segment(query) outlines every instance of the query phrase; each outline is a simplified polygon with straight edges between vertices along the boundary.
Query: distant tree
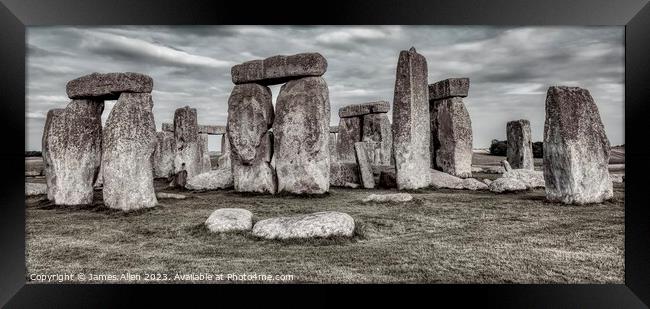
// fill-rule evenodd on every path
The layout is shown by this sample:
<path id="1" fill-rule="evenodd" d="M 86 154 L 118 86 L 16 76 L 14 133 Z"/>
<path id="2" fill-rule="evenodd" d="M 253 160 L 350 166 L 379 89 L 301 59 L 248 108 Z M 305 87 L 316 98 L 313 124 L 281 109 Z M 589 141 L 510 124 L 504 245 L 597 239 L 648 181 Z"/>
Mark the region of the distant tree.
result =
<path id="1" fill-rule="evenodd" d="M 501 141 L 494 139 L 491 144 L 490 149 L 490 153 L 491 155 L 502 156 L 506 156 L 507 154 L 507 141 Z"/>

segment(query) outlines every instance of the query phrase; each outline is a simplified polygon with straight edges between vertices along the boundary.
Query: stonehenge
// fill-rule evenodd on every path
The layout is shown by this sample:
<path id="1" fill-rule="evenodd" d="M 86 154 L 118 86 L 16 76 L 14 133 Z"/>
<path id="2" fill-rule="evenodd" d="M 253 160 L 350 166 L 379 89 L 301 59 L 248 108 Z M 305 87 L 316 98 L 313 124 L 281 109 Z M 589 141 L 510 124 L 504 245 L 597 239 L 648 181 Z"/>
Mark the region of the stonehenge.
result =
<path id="1" fill-rule="evenodd" d="M 187 173 L 186 177 L 190 178 L 203 172 L 202 159 L 202 154 L 200 150 L 197 117 L 196 109 L 186 106 L 181 108 L 176 109 L 174 115 L 175 158 L 174 159 L 174 174 L 178 174 L 183 171 Z"/>
<path id="2" fill-rule="evenodd" d="M 325 237 L 339 236 L 348 237 L 353 236 L 355 227 L 354 219 L 349 215 L 345 213 L 333 211 L 326 211 L 288 217 L 278 217 L 266 219 L 256 222 L 253 227 L 252 232 L 253 236 L 268 239 L 283 239 L 302 238 Z"/>
<path id="3" fill-rule="evenodd" d="M 236 84 L 254 83 L 265 86 L 279 84 L 283 84 L 289 81 L 299 79 L 304 77 L 321 76 L 327 71 L 327 62 L 325 58 L 318 53 L 302 53 L 289 56 L 280 55 L 271 57 L 261 60 L 254 60 L 233 66 L 231 70 L 232 82 Z"/>
<path id="4" fill-rule="evenodd" d="M 462 99 L 468 95 L 469 83 L 469 78 L 450 78 L 429 85 L 430 122 L 431 138 L 430 142 L 431 168 L 439 170 L 461 178 L 471 177 L 472 143 L 472 133 L 471 120 Z"/>
<path id="5" fill-rule="evenodd" d="M 430 152 L 429 145 L 430 141 L 428 92 L 427 77 L 428 72 L 426 59 L 413 48 L 409 50 L 400 52 L 396 73 L 393 107 L 393 122 L 392 139 L 396 170 L 396 180 L 398 189 L 417 189 L 427 187 L 429 183 L 429 173 L 425 172 L 429 170 L 430 162 Z"/>
<path id="6" fill-rule="evenodd" d="M 598 109 L 589 91 L 578 87 L 552 86 L 547 90 L 544 132 L 544 147 L 543 158 L 546 199 L 567 204 L 580 204 L 599 203 L 609 199 L 613 196 L 613 189 L 608 168 L 608 164 L 610 153 L 610 144 L 605 132 Z"/>
<path id="7" fill-rule="evenodd" d="M 153 162 L 154 178 L 168 178 L 174 174 L 174 161 L 175 141 L 173 133 L 168 131 L 164 131 L 156 132 L 156 141 L 155 150 L 153 156 Z"/>
<path id="8" fill-rule="evenodd" d="M 56 175 L 52 161 L 49 153 L 50 143 L 50 136 L 51 124 L 56 121 L 56 118 L 60 117 L 64 111 L 64 109 L 50 109 L 47 114 L 43 133 L 42 142 L 42 156 L 44 164 L 44 172 L 46 180 L 47 188 L 47 196 L 48 200 L 54 200 L 54 196 L 56 189 Z"/>
<path id="9" fill-rule="evenodd" d="M 530 121 L 523 119 L 508 122 L 506 127 L 507 135 L 507 159 L 512 168 L 517 169 L 526 169 L 533 170 L 534 168 L 533 160 L 532 139 L 530 125 Z"/>
<path id="10" fill-rule="evenodd" d="M 74 99 L 93 98 L 96 100 L 117 100 L 121 93 L 151 93 L 153 89 L 153 79 L 147 75 L 129 72 L 123 73 L 94 73 L 80 77 L 70 81 L 66 84 L 66 92 L 69 98 Z"/>
<path id="11" fill-rule="evenodd" d="M 390 165 L 392 156 L 392 132 L 390 120 L 388 119 L 387 112 L 391 110 L 389 103 L 385 101 L 377 101 L 360 104 L 349 105 L 339 109 L 340 122 L 338 128 L 336 149 L 339 161 L 348 162 L 353 162 L 356 160 L 355 151 L 355 143 L 360 142 L 371 142 L 382 143 L 379 145 L 379 156 L 372 156 L 371 164 L 377 164 Z"/>

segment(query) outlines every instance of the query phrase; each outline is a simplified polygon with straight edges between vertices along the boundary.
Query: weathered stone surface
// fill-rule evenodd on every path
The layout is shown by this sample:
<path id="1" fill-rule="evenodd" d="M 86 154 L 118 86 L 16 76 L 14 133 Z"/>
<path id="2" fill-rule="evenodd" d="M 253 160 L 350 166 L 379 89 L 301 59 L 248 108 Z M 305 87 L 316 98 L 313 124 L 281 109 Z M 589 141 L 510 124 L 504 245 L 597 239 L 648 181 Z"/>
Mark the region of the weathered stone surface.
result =
<path id="1" fill-rule="evenodd" d="M 227 189 L 233 187 L 233 180 L 232 173 L 231 169 L 227 168 L 221 168 L 204 173 L 200 174 L 188 179 L 186 185 L 185 183 L 185 188 L 192 190 L 208 190 Z"/>
<path id="2" fill-rule="evenodd" d="M 217 160 L 217 164 L 219 168 L 222 168 L 231 169 L 231 152 L 230 141 L 227 134 L 223 134 L 225 135 L 222 135 L 221 144 L 221 153 Z"/>
<path id="3" fill-rule="evenodd" d="M 532 139 L 530 125 L 530 121 L 522 119 L 508 122 L 506 127 L 507 135 L 507 159 L 513 169 L 525 169 L 534 170 L 534 165 L 532 147 Z"/>
<path id="4" fill-rule="evenodd" d="M 489 186 L 493 181 L 494 180 L 488 179 L 483 179 L 483 182 L 487 185 Z"/>
<path id="5" fill-rule="evenodd" d="M 274 143 L 274 154 L 278 183 L 278 192 L 320 194 L 328 191 L 330 182 L 329 137 L 329 124 L 330 114 L 329 93 L 325 80 L 320 77 L 308 77 L 297 80 L 291 81 L 283 85 L 278 96 L 276 106 L 276 118 L 273 125 Z"/>
<path id="6" fill-rule="evenodd" d="M 103 189 L 103 174 L 101 164 L 100 165 L 99 170 L 93 186 L 95 190 L 102 189 Z"/>
<path id="7" fill-rule="evenodd" d="M 74 99 L 82 99 L 86 98 L 100 100 L 113 100 L 118 99 L 120 93 L 151 93 L 153 88 L 153 79 L 146 75 L 138 73 L 127 72 L 123 73 L 99 73 L 95 72 L 75 79 L 68 82 L 66 86 L 66 92 L 69 98 Z"/>
<path id="8" fill-rule="evenodd" d="M 401 51 L 397 67 L 393 107 L 393 147 L 395 159 L 397 183 L 399 189 L 415 189 L 427 187 L 429 182 L 430 149 L 429 151 L 430 133 L 427 76 L 427 61 L 412 48 L 408 51 Z"/>
<path id="9" fill-rule="evenodd" d="M 379 156 L 375 158 L 374 164 L 390 165 L 394 161 L 392 155 L 393 144 L 392 143 L 392 127 L 387 115 L 384 112 L 379 114 L 370 114 L 363 116 L 362 127 L 363 125 L 362 141 L 366 142 L 370 141 L 378 143 L 381 143 L 380 148 Z"/>
<path id="10" fill-rule="evenodd" d="M 407 193 L 397 193 L 393 194 L 372 194 L 363 199 L 362 202 L 366 203 L 369 202 L 385 203 L 386 202 L 407 202 L 413 200 L 412 195 Z"/>
<path id="11" fill-rule="evenodd" d="M 463 178 L 471 176 L 472 146 L 473 139 L 472 134 L 471 120 L 466 108 L 461 98 L 454 97 L 454 98 L 440 100 L 431 102 L 431 130 L 432 134 L 430 151 L 432 151 L 432 167 L 455 176 Z"/>
<path id="12" fill-rule="evenodd" d="M 203 133 L 199 133 L 198 143 L 199 145 L 199 152 L 201 156 L 201 169 L 200 173 L 208 172 L 212 169 L 209 151 L 208 142 L 208 134 Z"/>
<path id="13" fill-rule="evenodd" d="M 339 127 L 339 132 L 337 136 L 337 152 L 339 161 L 344 162 L 356 162 L 354 144 L 361 141 L 362 135 L 362 119 L 358 117 L 354 117 L 350 118 L 340 118 Z"/>
<path id="14" fill-rule="evenodd" d="M 610 177 L 613 183 L 623 183 L 624 181 L 624 175 L 620 174 L 614 174 L 610 173 Z"/>
<path id="15" fill-rule="evenodd" d="M 501 161 L 504 171 L 504 172 L 508 172 L 512 170 L 512 168 L 508 161 L 507 160 L 503 160 Z"/>
<path id="16" fill-rule="evenodd" d="M 445 99 L 453 97 L 464 97 L 468 96 L 469 87 L 470 83 L 469 78 L 449 78 L 429 85 L 429 101 Z"/>
<path id="17" fill-rule="evenodd" d="M 253 226 L 252 221 L 253 214 L 248 210 L 239 208 L 222 208 L 214 211 L 205 222 L 205 224 L 209 231 L 219 233 L 223 232 L 242 231 L 246 231 L 251 230 L 252 226 Z"/>
<path id="18" fill-rule="evenodd" d="M 501 177 L 491 182 L 489 186 L 489 190 L 496 193 L 511 192 L 527 190 L 528 188 L 524 182 L 517 178 Z"/>
<path id="19" fill-rule="evenodd" d="M 158 199 L 186 199 L 187 197 L 187 196 L 182 194 L 168 193 L 164 192 L 160 192 L 155 194 Z"/>
<path id="20" fill-rule="evenodd" d="M 537 188 L 545 188 L 545 181 L 543 171 L 537 171 L 526 169 L 512 169 L 506 172 L 501 176 L 504 178 L 512 178 L 517 179 L 521 181 L 525 184 L 528 189 Z"/>
<path id="21" fill-rule="evenodd" d="M 327 71 L 327 62 L 325 58 L 318 53 L 301 53 L 296 55 L 286 56 L 282 55 L 270 57 L 262 60 L 252 60 L 232 67 L 231 73 L 233 84 L 255 83 L 263 85 L 283 84 L 288 81 L 310 76 L 321 76 Z"/>
<path id="22" fill-rule="evenodd" d="M 364 142 L 355 143 L 355 148 L 357 163 L 359 167 L 361 179 L 361 182 L 364 188 L 373 189 L 375 186 L 374 178 L 371 166 L 366 151 L 366 146 Z"/>
<path id="23" fill-rule="evenodd" d="M 27 183 L 26 181 L 25 186 L 25 196 L 31 196 L 46 195 L 48 190 L 47 185 L 42 183 Z"/>
<path id="24" fill-rule="evenodd" d="M 472 167 L 472 173 L 477 173 L 496 174 L 502 174 L 506 171 L 505 170 L 502 166 L 481 166 L 477 165 Z"/>
<path id="25" fill-rule="evenodd" d="M 156 142 L 153 157 L 153 162 L 154 178 L 168 178 L 174 174 L 174 160 L 175 140 L 172 132 L 164 131 L 156 132 Z"/>
<path id="26" fill-rule="evenodd" d="M 339 131 L 339 127 L 337 126 L 330 126 L 330 133 L 338 133 Z"/>
<path id="27" fill-rule="evenodd" d="M 395 171 L 382 171 L 380 172 L 379 183 L 379 187 L 382 188 L 388 189 L 397 187 L 396 179 L 396 175 Z"/>
<path id="28" fill-rule="evenodd" d="M 339 118 L 354 117 L 360 117 L 368 114 L 375 113 L 386 113 L 390 111 L 390 104 L 386 101 L 376 101 L 367 103 L 348 105 L 343 107 L 339 109 Z"/>
<path id="29" fill-rule="evenodd" d="M 463 179 L 434 169 L 430 169 L 431 186 L 437 189 L 443 188 L 450 189 L 459 189 L 478 190 L 487 189 L 487 185 L 475 179 L 471 178 Z"/>
<path id="30" fill-rule="evenodd" d="M 599 203 L 611 198 L 613 194 L 612 182 L 608 170 L 608 163 L 610 152 L 610 144 L 608 140 L 596 105 L 588 90 L 576 87 L 553 86 L 548 89 L 546 103 L 546 117 L 544 131 L 544 174 L 546 186 L 546 198 L 551 201 L 573 204 Z"/>
<path id="31" fill-rule="evenodd" d="M 337 134 L 335 133 L 331 133 L 330 131 L 328 144 L 330 156 L 330 162 L 334 162 L 338 161 L 337 141 Z"/>
<path id="32" fill-rule="evenodd" d="M 42 138 L 42 155 L 44 167 L 44 171 L 46 183 L 48 189 L 47 196 L 49 200 L 54 200 L 54 195 L 56 191 L 56 175 L 54 167 L 50 153 L 50 132 L 52 128 L 52 123 L 56 121 L 56 118 L 60 117 L 63 113 L 65 109 L 50 109 L 47 114 Z"/>
<path id="33" fill-rule="evenodd" d="M 358 164 L 354 162 L 330 162 L 330 186 L 346 186 L 346 183 L 352 183 L 356 184 L 360 183 L 360 173 Z"/>
<path id="34" fill-rule="evenodd" d="M 162 123 L 161 128 L 162 131 L 171 132 L 173 133 L 174 131 L 174 124 L 172 123 Z"/>
<path id="35" fill-rule="evenodd" d="M 214 135 L 218 135 L 225 134 L 227 129 L 226 126 L 214 125 L 198 125 L 198 133 L 201 134 Z"/>
<path id="36" fill-rule="evenodd" d="M 93 202 L 93 186 L 101 163 L 102 133 L 101 115 L 104 107 L 103 101 L 85 100 L 72 100 L 58 116 L 52 114 L 49 129 L 44 132 L 45 137 L 44 157 L 46 164 L 47 181 L 49 188 L 49 197 L 56 205 L 66 205 L 89 204 Z"/>
<path id="37" fill-rule="evenodd" d="M 275 173 L 270 164 L 273 151 L 273 135 L 268 131 L 273 123 L 274 117 L 271 90 L 267 87 L 256 84 L 241 84 L 234 87 L 228 102 L 228 123 L 227 130 L 231 147 L 231 160 L 235 190 L 245 192 L 275 193 L 276 189 Z"/>
<path id="38" fill-rule="evenodd" d="M 340 236 L 349 237 L 353 236 L 355 223 L 353 218 L 349 215 L 345 213 L 332 211 L 327 211 L 289 217 L 280 217 L 267 219 L 259 221 L 253 226 L 253 235 L 259 237 L 271 239 L 310 238 Z"/>
<path id="39" fill-rule="evenodd" d="M 174 172 L 176 174 L 183 170 L 187 171 L 187 178 L 189 179 L 202 172 L 202 154 L 200 151 L 198 129 L 196 109 L 185 106 L 186 107 L 176 109 L 174 115 L 174 127 L 175 147 Z"/>
<path id="40" fill-rule="evenodd" d="M 107 119 L 103 137 L 102 171 L 103 175 L 103 199 L 106 206 L 123 210 L 131 210 L 155 206 L 157 202 L 153 182 L 153 169 L 151 159 L 156 145 L 154 116 L 152 112 L 153 104 L 151 94 L 145 93 L 122 93 Z"/>

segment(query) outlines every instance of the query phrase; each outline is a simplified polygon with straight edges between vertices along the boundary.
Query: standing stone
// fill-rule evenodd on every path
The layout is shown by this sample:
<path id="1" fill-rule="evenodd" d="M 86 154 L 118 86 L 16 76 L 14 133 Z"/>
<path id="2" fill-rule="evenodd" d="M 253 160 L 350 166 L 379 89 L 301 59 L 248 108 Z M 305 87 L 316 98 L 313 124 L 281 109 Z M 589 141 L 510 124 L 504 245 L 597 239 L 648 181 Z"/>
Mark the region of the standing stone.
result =
<path id="1" fill-rule="evenodd" d="M 546 196 L 547 200 L 571 204 L 599 203 L 611 198 L 613 194 L 612 182 L 608 170 L 608 164 L 610 153 L 610 144 L 607 137 L 596 105 L 588 90 L 577 87 L 553 86 L 548 89 L 546 101 L 546 116 L 544 130 L 544 149 L 543 153 Z"/>
<path id="2" fill-rule="evenodd" d="M 202 173 L 202 155 L 200 151 L 198 129 L 196 109 L 186 106 L 175 110 L 174 117 L 175 157 L 174 162 L 174 173 L 177 174 L 184 169 L 187 173 L 186 179 Z"/>
<path id="3" fill-rule="evenodd" d="M 234 87 L 228 102 L 228 121 L 227 130 L 230 141 L 232 170 L 235 190 L 245 192 L 275 193 L 276 189 L 275 174 L 270 164 L 273 153 L 273 136 L 269 131 L 274 119 L 271 90 L 267 87 L 256 84 L 241 84 Z"/>
<path id="4" fill-rule="evenodd" d="M 54 169 L 53 163 L 51 159 L 50 150 L 50 131 L 52 127 L 52 123 L 56 121 L 56 119 L 62 115 L 65 109 L 50 109 L 47 114 L 42 138 L 42 156 L 44 164 L 44 173 L 46 181 L 47 187 L 47 196 L 48 200 L 54 200 L 54 196 L 56 191 L 56 175 Z"/>
<path id="5" fill-rule="evenodd" d="M 397 67 L 393 108 L 393 145 L 396 168 L 396 176 L 398 189 L 415 189 L 427 187 L 429 183 L 429 168 L 430 162 L 429 141 L 430 135 L 429 112 L 427 80 L 427 65 L 425 57 L 417 53 L 414 47 L 407 51 L 401 51 Z"/>
<path id="6" fill-rule="evenodd" d="M 337 134 L 330 131 L 328 146 L 329 146 L 330 158 L 330 162 L 336 162 L 338 161 L 337 142 Z"/>
<path id="7" fill-rule="evenodd" d="M 162 131 L 160 132 L 156 132 L 156 145 L 153 156 L 153 162 L 154 178 L 168 178 L 174 174 L 174 154 L 175 142 L 173 132 Z"/>
<path id="8" fill-rule="evenodd" d="M 230 140 L 228 137 L 227 133 L 222 135 L 221 144 L 221 152 L 219 158 L 218 157 L 217 162 L 219 169 L 224 168 L 231 169 L 231 153 Z"/>
<path id="9" fill-rule="evenodd" d="M 367 142 L 374 142 L 381 143 L 380 150 L 380 157 L 378 158 L 379 162 L 374 162 L 374 164 L 389 165 L 391 164 L 392 148 L 393 148 L 392 139 L 392 131 L 391 124 L 386 113 L 376 113 L 372 114 L 363 115 L 363 134 L 362 141 Z"/>
<path id="10" fill-rule="evenodd" d="M 348 118 L 340 118 L 339 127 L 339 132 L 337 138 L 337 152 L 339 161 L 344 162 L 356 162 L 354 143 L 361 141 L 362 133 L 361 118 L 357 117 L 350 117 Z"/>
<path id="11" fill-rule="evenodd" d="M 291 81 L 282 86 L 276 102 L 276 117 L 273 127 L 275 152 L 274 157 L 278 181 L 278 192 L 318 194 L 328 192 L 330 183 L 329 134 L 330 105 L 328 88 L 324 79 L 320 77 L 308 77 Z"/>
<path id="12" fill-rule="evenodd" d="M 104 146 L 102 161 L 102 170 L 104 178 L 103 198 L 105 203 L 108 207 L 124 210 L 131 210 L 155 206 L 157 202 L 153 182 L 153 169 L 150 159 L 155 149 L 155 124 L 152 111 L 153 103 L 151 94 L 145 93 L 122 93 L 107 120 L 103 138 Z"/>
<path id="13" fill-rule="evenodd" d="M 526 169 L 533 170 L 534 168 L 533 160 L 532 143 L 530 124 L 528 120 L 520 119 L 522 120 L 511 121 L 507 123 L 507 159 L 513 169 Z"/>
<path id="14" fill-rule="evenodd" d="M 198 140 L 199 146 L 199 151 L 201 155 L 201 173 L 203 173 L 207 172 L 211 170 L 211 164 L 209 151 L 208 144 L 208 134 L 202 133 L 200 133 L 199 136 Z"/>
<path id="15" fill-rule="evenodd" d="M 361 178 L 363 187 L 366 188 L 371 189 L 375 187 L 374 177 L 371 165 L 369 161 L 366 149 L 366 143 L 362 142 L 357 142 L 359 143 L 355 143 L 355 150 Z"/>
<path id="16" fill-rule="evenodd" d="M 330 186 L 345 186 L 350 183 L 355 184 L 360 183 L 360 176 L 359 167 L 356 162 L 330 162 Z"/>
<path id="17" fill-rule="evenodd" d="M 68 105 L 57 117 L 57 112 L 52 113 L 48 131 L 44 132 L 47 136 L 46 149 L 46 159 L 51 165 L 48 169 L 48 177 L 53 184 L 50 191 L 55 204 L 60 205 L 68 205 L 91 204 L 93 200 L 93 187 L 101 162 L 102 140 L 102 131 L 101 116 L 104 106 L 103 101 L 80 99 L 74 99 Z"/>
<path id="18" fill-rule="evenodd" d="M 453 97 L 445 99 L 433 101 L 431 108 L 431 129 L 432 135 L 433 151 L 435 158 L 433 167 L 446 173 L 462 178 L 471 177 L 472 145 L 473 139 L 472 134 L 471 119 L 461 97 Z"/>

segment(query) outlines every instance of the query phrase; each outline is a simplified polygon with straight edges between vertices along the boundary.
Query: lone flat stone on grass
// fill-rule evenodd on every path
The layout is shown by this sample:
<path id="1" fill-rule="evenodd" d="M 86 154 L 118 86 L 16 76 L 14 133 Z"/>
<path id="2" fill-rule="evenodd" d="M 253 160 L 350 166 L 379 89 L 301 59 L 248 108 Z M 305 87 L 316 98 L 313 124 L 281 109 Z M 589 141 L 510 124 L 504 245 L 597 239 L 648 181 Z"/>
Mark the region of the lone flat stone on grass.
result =
<path id="1" fill-rule="evenodd" d="M 256 83 L 262 85 L 268 85 L 281 84 L 288 81 L 310 76 L 321 76 L 327 71 L 327 62 L 325 58 L 318 53 L 302 53 L 289 56 L 278 55 L 261 60 L 249 61 L 232 67 L 231 71 L 232 81 L 235 84 Z"/>
<path id="2" fill-rule="evenodd" d="M 533 158 L 531 129 L 529 120 L 522 119 L 508 122 L 506 127 L 507 135 L 507 159 L 513 169 L 525 169 L 534 170 Z"/>
<path id="3" fill-rule="evenodd" d="M 159 192 L 155 194 L 158 199 L 185 199 L 188 197 L 185 195 L 181 194 L 169 193 L 163 192 Z"/>
<path id="4" fill-rule="evenodd" d="M 413 198 L 411 194 L 405 193 L 397 193 L 393 194 L 372 194 L 363 199 L 362 202 L 366 203 L 369 202 L 376 202 L 380 203 L 389 202 L 407 202 L 413 200 Z"/>
<path id="5" fill-rule="evenodd" d="M 600 203 L 613 197 L 613 188 L 608 169 L 608 164 L 610 153 L 610 144 L 605 132 L 597 107 L 588 90 L 576 87 L 555 86 L 548 88 L 546 102 L 546 117 L 544 129 L 544 149 L 543 156 L 544 174 L 546 186 L 546 198 L 550 201 L 555 201 L 567 204 L 577 204 Z"/>
<path id="6" fill-rule="evenodd" d="M 235 208 L 222 208 L 214 211 L 208 218 L 205 223 L 206 226 L 209 231 L 217 233 L 239 231 L 249 231 L 252 227 L 252 220 L 253 214 L 249 211 L 245 209 Z"/>
<path id="7" fill-rule="evenodd" d="M 69 98 L 74 99 L 92 98 L 98 100 L 113 100 L 118 99 L 120 93 L 151 93 L 153 88 L 153 79 L 147 75 L 129 72 L 123 73 L 94 73 L 77 78 L 68 82 L 66 86 L 66 92 Z"/>
<path id="8" fill-rule="evenodd" d="M 313 238 L 318 237 L 322 238 L 336 236 L 350 237 L 353 236 L 355 226 L 354 219 L 346 213 L 331 211 L 288 217 L 280 217 L 267 219 L 259 221 L 253 226 L 253 235 L 259 237 L 269 239 Z"/>

